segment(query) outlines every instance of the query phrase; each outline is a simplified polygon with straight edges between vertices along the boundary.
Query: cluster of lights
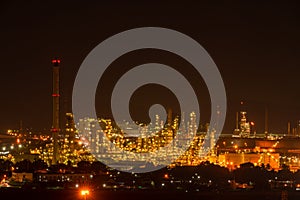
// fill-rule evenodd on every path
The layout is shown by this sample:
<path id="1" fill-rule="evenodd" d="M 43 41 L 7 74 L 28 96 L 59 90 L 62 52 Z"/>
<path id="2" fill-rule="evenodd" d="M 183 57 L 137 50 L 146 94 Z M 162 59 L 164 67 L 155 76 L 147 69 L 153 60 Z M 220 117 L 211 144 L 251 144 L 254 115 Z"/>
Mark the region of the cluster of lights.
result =
<path id="1" fill-rule="evenodd" d="M 169 144 L 173 139 L 178 127 L 178 119 L 176 118 L 173 122 L 172 126 L 167 127 L 158 132 L 153 136 L 147 137 L 133 137 L 129 138 L 124 136 L 124 132 L 123 131 L 115 130 L 113 127 L 111 120 L 105 120 L 106 125 L 106 129 L 104 131 L 108 139 L 117 146 L 122 149 L 128 151 L 133 151 L 141 153 L 142 152 L 152 152 L 156 150 Z"/>
<path id="2" fill-rule="evenodd" d="M 272 163 L 272 161 L 273 160 L 273 162 L 278 163 L 280 161 L 276 158 L 275 157 L 275 156 L 270 153 L 270 152 L 274 152 L 274 149 L 269 149 L 269 152 L 261 153 L 263 154 L 261 154 L 259 159 L 258 162 L 259 166 L 260 164 L 264 164 L 267 162 L 263 161 L 265 162 L 262 161 L 265 160 L 265 156 L 267 155 L 269 159 L 271 159 L 273 159 L 268 161 L 267 163 L 270 164 Z"/>
<path id="3" fill-rule="evenodd" d="M 136 159 L 136 156 L 140 156 L 139 159 L 143 160 L 142 154 L 129 154 L 124 156 L 120 151 L 120 149 L 125 150 L 128 152 L 146 153 L 150 152 L 153 157 L 155 158 L 150 160 L 154 165 L 162 163 L 165 157 L 173 156 L 176 160 L 170 167 L 181 165 L 179 166 L 194 165 L 192 166 L 199 165 L 204 159 L 198 155 L 205 155 L 201 152 L 208 151 L 203 149 L 203 142 L 206 134 L 200 134 L 195 136 L 197 129 L 196 123 L 192 123 L 194 118 L 196 118 L 195 114 L 191 115 L 191 122 L 188 126 L 188 130 L 182 129 L 178 130 L 178 118 L 176 118 L 166 126 L 163 125 L 163 121 L 159 121 L 159 116 L 156 120 L 155 126 L 152 131 L 151 126 L 140 126 L 139 130 L 141 135 L 140 137 L 127 137 L 126 132 L 127 128 L 121 129 L 115 127 L 110 119 L 97 119 L 99 120 L 88 118 L 81 119 L 78 124 L 79 130 L 80 142 L 92 152 L 97 159 L 106 158 L 110 158 L 116 162 L 131 159 Z M 185 140 L 193 136 L 193 140 L 189 143 L 190 147 L 188 150 L 181 149 L 180 152 L 176 151 L 172 148 L 168 148 L 160 152 L 159 155 L 156 153 L 159 148 L 166 146 L 171 143 L 175 146 L 182 140 L 187 141 Z M 100 123 L 102 129 L 100 130 L 104 134 L 98 134 L 99 130 L 92 130 L 92 128 L 95 122 Z M 105 152 L 98 151 L 104 146 Z M 125 122 L 126 128 L 129 124 L 129 122 Z M 183 132 L 187 131 L 187 134 L 180 134 Z M 103 136 L 103 140 L 99 138 Z M 113 146 L 109 143 L 115 144 Z M 101 143 L 97 142 L 101 140 Z M 97 133 L 92 132 L 97 131 Z"/>
<path id="4" fill-rule="evenodd" d="M 199 156 L 203 150 L 203 148 L 202 150 L 204 138 L 200 135 L 196 135 L 192 141 L 191 141 L 189 149 L 183 153 L 183 154 L 174 162 L 179 164 L 182 166 L 186 165 L 191 166 L 196 166 L 200 164 L 203 160 L 202 160 L 203 158 L 199 157 Z M 208 158 L 204 158 L 206 161 Z M 176 166 L 175 164 L 174 166 Z"/>

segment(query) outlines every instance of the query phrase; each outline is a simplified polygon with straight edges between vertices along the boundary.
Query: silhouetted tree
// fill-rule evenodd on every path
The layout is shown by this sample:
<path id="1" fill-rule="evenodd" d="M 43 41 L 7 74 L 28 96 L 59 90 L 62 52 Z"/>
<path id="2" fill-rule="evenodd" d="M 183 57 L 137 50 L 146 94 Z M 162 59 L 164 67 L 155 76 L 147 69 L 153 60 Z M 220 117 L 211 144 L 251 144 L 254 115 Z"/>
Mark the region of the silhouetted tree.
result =
<path id="1" fill-rule="evenodd" d="M 77 171 L 80 173 L 88 173 L 92 171 L 91 168 L 91 163 L 87 161 L 81 161 L 77 163 Z"/>
<path id="2" fill-rule="evenodd" d="M 16 172 L 33 172 L 34 170 L 33 171 L 33 166 L 30 160 L 25 159 L 21 161 L 20 161 L 15 164 L 15 168 Z"/>
<path id="3" fill-rule="evenodd" d="M 44 161 L 40 159 L 36 159 L 32 164 L 33 169 L 34 171 L 47 169 L 47 165 Z"/>
<path id="4" fill-rule="evenodd" d="M 107 169 L 106 165 L 99 161 L 95 161 L 91 164 L 91 168 L 92 172 L 96 173 L 97 174 L 102 173 L 107 171 Z"/>
<path id="5" fill-rule="evenodd" d="M 5 172 L 11 171 L 13 164 L 14 166 L 13 162 L 12 162 L 9 160 L 0 159 L 0 171 Z"/>

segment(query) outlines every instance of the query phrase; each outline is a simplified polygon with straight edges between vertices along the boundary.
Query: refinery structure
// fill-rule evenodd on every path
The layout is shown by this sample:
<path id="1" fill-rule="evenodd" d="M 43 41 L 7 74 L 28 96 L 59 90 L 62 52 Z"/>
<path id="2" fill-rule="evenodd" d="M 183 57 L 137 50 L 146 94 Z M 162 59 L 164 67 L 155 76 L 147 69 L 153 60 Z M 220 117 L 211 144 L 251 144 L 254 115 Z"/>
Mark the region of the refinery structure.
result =
<path id="1" fill-rule="evenodd" d="M 30 153 L 34 155 L 34 159 L 38 158 L 43 160 L 49 165 L 56 165 L 61 163 L 65 164 L 70 163 L 75 166 L 79 161 L 84 160 L 93 161 L 92 157 L 82 143 L 79 138 L 78 133 L 74 120 L 73 114 L 69 112 L 65 113 L 65 119 L 61 120 L 60 97 L 60 79 L 59 77 L 61 60 L 57 58 L 53 58 L 51 62 L 53 66 L 52 71 L 53 71 L 52 78 L 52 125 L 50 130 L 51 136 L 46 136 L 42 137 L 44 141 L 44 145 L 40 145 L 39 147 L 34 149 L 30 149 Z M 66 122 L 64 125 L 61 125 L 61 121 Z"/>
<path id="2" fill-rule="evenodd" d="M 160 115 L 155 115 L 155 122 L 148 124 L 142 124 L 135 128 L 136 123 L 127 121 L 119 122 L 114 122 L 110 119 L 96 119 L 87 117 L 81 119 L 75 124 L 73 113 L 67 112 L 64 119 L 60 119 L 61 113 L 60 107 L 59 70 L 61 62 L 58 58 L 52 59 L 53 75 L 52 102 L 53 101 L 51 133 L 39 134 L 24 133 L 20 130 L 10 130 L 5 134 L 0 135 L 1 144 L 0 159 L 9 159 L 15 162 L 24 159 L 41 159 L 49 165 L 70 164 L 74 166 L 81 161 L 87 161 L 91 162 L 97 160 L 104 161 L 111 166 L 118 165 L 127 161 L 136 159 L 141 161 L 141 168 L 148 164 L 155 165 L 169 164 L 167 158 L 171 158 L 174 162 L 168 167 L 181 166 L 196 166 L 203 162 L 208 161 L 215 164 L 226 167 L 232 170 L 238 168 L 241 164 L 250 162 L 257 166 L 266 166 L 270 169 L 280 170 L 285 164 L 295 171 L 300 169 L 300 148 L 297 144 L 300 140 L 300 136 L 293 134 L 297 130 L 291 129 L 289 123 L 287 134 L 273 135 L 268 132 L 268 112 L 265 113 L 265 133 L 257 133 L 254 129 L 254 122 L 248 120 L 246 110 L 242 110 L 236 113 L 235 129 L 229 134 L 222 134 L 216 139 L 216 128 L 208 124 L 199 126 L 196 122 L 197 116 L 194 112 L 183 114 L 179 117 L 172 118 L 172 109 L 168 110 L 167 119 L 162 119 Z M 186 142 L 190 148 L 178 151 L 177 147 Z M 157 153 L 156 151 L 169 144 L 171 147 Z M 143 157 L 143 153 L 151 153 L 150 157 Z M 125 157 L 122 151 L 130 152 Z"/>

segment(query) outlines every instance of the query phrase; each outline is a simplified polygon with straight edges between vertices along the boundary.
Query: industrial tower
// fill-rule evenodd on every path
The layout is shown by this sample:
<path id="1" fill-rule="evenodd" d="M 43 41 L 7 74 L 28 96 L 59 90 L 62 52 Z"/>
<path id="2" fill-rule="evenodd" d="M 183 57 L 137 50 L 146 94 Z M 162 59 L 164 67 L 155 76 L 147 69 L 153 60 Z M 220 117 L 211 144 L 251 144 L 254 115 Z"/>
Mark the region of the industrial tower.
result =
<path id="1" fill-rule="evenodd" d="M 53 111 L 52 109 L 53 115 L 52 122 L 52 126 L 51 130 L 53 139 L 53 155 L 52 164 L 56 164 L 58 160 L 59 156 L 59 149 L 58 138 L 60 129 L 59 126 L 59 95 L 60 97 L 59 90 L 59 65 L 61 61 L 59 59 L 55 58 L 56 59 L 52 59 L 53 69 L 53 90 L 52 94 L 53 104 Z"/>

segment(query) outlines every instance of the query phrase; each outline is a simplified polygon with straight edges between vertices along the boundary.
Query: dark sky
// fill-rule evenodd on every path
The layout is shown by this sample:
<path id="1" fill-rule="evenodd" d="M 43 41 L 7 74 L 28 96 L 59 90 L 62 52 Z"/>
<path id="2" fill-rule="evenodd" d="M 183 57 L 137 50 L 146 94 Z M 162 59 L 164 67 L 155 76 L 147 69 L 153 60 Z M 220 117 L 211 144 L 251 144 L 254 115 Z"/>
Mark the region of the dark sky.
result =
<path id="1" fill-rule="evenodd" d="M 52 83 L 52 71 L 51 59 L 55 56 L 62 58 L 61 71 L 62 111 L 70 111 L 72 88 L 77 71 L 87 54 L 98 44 L 110 36 L 128 29 L 147 26 L 155 26 L 169 28 L 185 33 L 199 42 L 209 53 L 219 68 L 225 84 L 228 99 L 228 111 L 224 131 L 232 132 L 235 122 L 235 112 L 239 110 L 239 101 L 244 100 L 250 121 L 255 121 L 257 130 L 262 133 L 264 126 L 264 110 L 267 105 L 269 112 L 269 126 L 271 132 L 280 132 L 285 131 L 289 120 L 294 127 L 300 118 L 300 94 L 299 90 L 300 64 L 300 20 L 299 3 L 290 1 L 288 3 L 271 1 L 267 2 L 255 1 L 248 2 L 228 1 L 231 3 L 215 3 L 208 1 L 201 3 L 194 1 L 178 3 L 174 1 L 167 1 L 163 3 L 139 1 L 60 1 L 0 1 L 0 15 L 1 71 L 0 128 L 1 132 L 9 128 L 18 128 L 20 119 L 25 127 L 37 130 L 50 129 L 52 114 L 52 101 L 51 97 Z"/>

